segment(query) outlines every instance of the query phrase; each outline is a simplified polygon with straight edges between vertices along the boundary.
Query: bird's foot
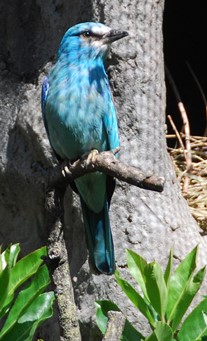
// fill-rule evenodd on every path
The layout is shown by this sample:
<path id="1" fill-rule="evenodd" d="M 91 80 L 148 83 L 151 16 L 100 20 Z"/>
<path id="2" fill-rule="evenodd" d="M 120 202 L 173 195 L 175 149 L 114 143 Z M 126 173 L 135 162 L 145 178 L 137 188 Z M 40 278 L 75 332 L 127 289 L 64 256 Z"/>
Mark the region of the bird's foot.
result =
<path id="1" fill-rule="evenodd" d="M 94 149 L 89 152 L 84 154 L 83 157 L 85 159 L 84 161 L 87 167 L 90 163 L 94 164 L 97 158 L 97 156 L 99 153 L 100 152 L 96 149 Z"/>
<path id="2" fill-rule="evenodd" d="M 63 161 L 61 165 L 61 171 L 64 178 L 65 176 L 65 178 L 69 175 L 71 174 L 70 169 L 71 165 L 70 161 L 66 160 L 67 161 Z"/>
<path id="3" fill-rule="evenodd" d="M 95 149 L 94 149 L 89 152 L 83 154 L 80 159 L 83 163 L 83 168 L 84 166 L 86 167 L 91 164 L 93 165 L 95 163 L 97 156 L 99 153 L 99 151 Z M 66 160 L 62 162 L 61 166 L 61 170 L 63 177 L 68 178 L 66 177 L 71 176 L 71 170 L 70 170 L 73 165 L 69 160 Z"/>

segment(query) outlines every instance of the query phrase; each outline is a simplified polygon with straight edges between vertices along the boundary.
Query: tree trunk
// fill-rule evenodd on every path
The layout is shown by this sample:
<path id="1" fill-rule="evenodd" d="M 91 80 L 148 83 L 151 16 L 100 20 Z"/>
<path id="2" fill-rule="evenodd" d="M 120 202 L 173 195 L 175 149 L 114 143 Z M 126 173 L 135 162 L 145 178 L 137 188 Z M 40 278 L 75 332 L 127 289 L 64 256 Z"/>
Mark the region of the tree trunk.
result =
<path id="1" fill-rule="evenodd" d="M 122 182 L 118 182 L 112 201 L 110 215 L 115 245 L 117 268 L 125 274 L 126 270 L 126 248 L 136 251 L 149 260 L 156 259 L 164 265 L 171 246 L 174 246 L 175 256 L 180 260 L 196 244 L 200 245 L 200 265 L 206 261 L 207 240 L 199 234 L 199 229 L 191 215 L 187 205 L 181 194 L 166 147 L 165 130 L 165 94 L 162 25 L 164 0 L 126 1 L 113 0 L 77 1 L 56 0 L 51 3 L 39 0 L 23 2 L 19 0 L 14 2 L 7 0 L 0 3 L 0 111 L 0 134 L 1 138 L 0 159 L 0 187 L 1 242 L 5 246 L 11 242 L 21 242 L 24 254 L 48 242 L 49 230 L 46 217 L 51 214 L 50 210 L 45 208 L 46 195 L 44 185 L 38 182 L 38 174 L 31 165 L 36 162 L 40 162 L 46 167 L 55 164 L 55 159 L 49 146 L 41 118 L 40 101 L 41 84 L 43 76 L 51 67 L 50 59 L 54 57 L 61 37 L 67 28 L 78 22 L 87 21 L 101 21 L 112 27 L 127 30 L 130 36 L 114 44 L 109 58 L 108 69 L 119 121 L 121 146 L 120 159 L 126 163 L 140 168 L 147 175 L 154 175 L 165 177 L 165 187 L 161 194 L 131 186 Z M 143 333 L 148 329 L 141 317 L 137 317 L 117 286 L 113 276 L 97 275 L 92 274 L 89 268 L 81 213 L 77 196 L 68 187 L 64 202 L 65 215 L 64 220 L 64 229 L 75 299 L 81 328 L 82 340 L 100 340 L 100 335 L 96 330 L 94 320 L 95 300 L 109 298 L 119 305 L 120 307 Z M 50 329 L 44 328 L 41 337 L 49 341 L 57 341 L 60 333 L 55 316 L 55 323 L 50 324 Z"/>

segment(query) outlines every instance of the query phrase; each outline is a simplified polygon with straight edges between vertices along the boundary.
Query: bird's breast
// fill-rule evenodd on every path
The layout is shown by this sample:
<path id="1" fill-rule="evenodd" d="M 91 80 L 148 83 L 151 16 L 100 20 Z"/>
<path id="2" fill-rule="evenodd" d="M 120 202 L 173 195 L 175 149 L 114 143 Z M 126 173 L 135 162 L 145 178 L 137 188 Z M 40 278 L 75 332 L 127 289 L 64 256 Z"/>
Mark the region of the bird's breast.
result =
<path id="1" fill-rule="evenodd" d="M 105 129 L 103 123 L 103 117 L 105 112 L 107 112 L 107 99 L 104 92 L 105 80 L 98 79 L 99 84 L 93 79 L 91 83 L 89 77 L 84 77 L 84 75 L 80 73 L 79 77 L 61 77 L 53 81 L 49 91 L 46 107 L 46 112 L 48 125 L 48 129 L 51 143 L 56 153 L 64 159 L 67 158 L 72 160 L 78 158 L 84 153 L 94 149 L 103 150 L 107 149 L 107 138 Z"/>

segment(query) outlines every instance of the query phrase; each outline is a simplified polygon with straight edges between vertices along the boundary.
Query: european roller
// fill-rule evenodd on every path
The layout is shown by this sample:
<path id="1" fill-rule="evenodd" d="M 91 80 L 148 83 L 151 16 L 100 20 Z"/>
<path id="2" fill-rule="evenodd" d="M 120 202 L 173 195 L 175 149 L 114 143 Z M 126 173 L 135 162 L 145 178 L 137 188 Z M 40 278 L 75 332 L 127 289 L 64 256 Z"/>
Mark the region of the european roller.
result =
<path id="1" fill-rule="evenodd" d="M 59 48 L 56 62 L 49 74 L 43 81 L 42 90 L 42 107 L 43 119 L 50 143 L 59 161 L 66 161 L 73 162 L 85 154 L 95 150 L 100 152 L 113 149 L 119 146 L 117 119 L 108 78 L 105 67 L 105 60 L 111 43 L 128 35 L 127 32 L 114 30 L 101 23 L 85 22 L 71 27 L 64 35 Z M 112 274 L 115 270 L 115 262 L 114 249 L 108 211 L 115 184 L 114 179 L 101 172 L 94 172 L 82 176 L 76 179 L 72 188 L 79 193 L 81 203 L 90 263 L 97 273 Z"/>

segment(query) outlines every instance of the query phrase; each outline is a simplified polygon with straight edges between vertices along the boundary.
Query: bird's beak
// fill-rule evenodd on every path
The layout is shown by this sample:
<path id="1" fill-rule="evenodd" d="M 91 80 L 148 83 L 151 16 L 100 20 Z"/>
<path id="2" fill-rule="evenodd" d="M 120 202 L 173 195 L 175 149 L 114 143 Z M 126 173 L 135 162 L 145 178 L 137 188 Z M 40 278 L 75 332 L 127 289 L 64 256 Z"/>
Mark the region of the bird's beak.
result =
<path id="1" fill-rule="evenodd" d="M 124 31 L 113 30 L 113 28 L 110 32 L 105 34 L 102 39 L 103 39 L 104 43 L 109 44 L 124 37 L 128 36 L 128 32 Z"/>

